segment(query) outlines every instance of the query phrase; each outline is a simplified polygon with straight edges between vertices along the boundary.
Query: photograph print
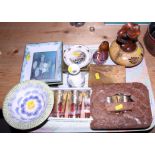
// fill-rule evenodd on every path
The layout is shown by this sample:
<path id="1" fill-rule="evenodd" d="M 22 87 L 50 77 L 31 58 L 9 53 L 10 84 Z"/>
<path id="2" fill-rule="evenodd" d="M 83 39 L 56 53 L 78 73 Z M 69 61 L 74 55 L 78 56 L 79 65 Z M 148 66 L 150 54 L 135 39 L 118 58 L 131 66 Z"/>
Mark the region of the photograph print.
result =
<path id="1" fill-rule="evenodd" d="M 34 79 L 38 80 L 49 81 L 53 79 L 55 79 L 56 63 L 56 51 L 50 51 L 46 52 L 35 52 L 33 56 L 32 67 L 31 71 L 31 75 L 30 79 Z"/>

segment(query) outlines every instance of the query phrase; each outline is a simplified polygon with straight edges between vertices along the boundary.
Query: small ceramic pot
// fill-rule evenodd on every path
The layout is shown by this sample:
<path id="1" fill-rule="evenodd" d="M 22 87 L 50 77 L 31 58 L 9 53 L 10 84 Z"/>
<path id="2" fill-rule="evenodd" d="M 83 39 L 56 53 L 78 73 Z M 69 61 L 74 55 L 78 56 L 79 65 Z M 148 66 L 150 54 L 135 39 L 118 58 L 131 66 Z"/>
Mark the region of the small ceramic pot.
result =
<path id="1" fill-rule="evenodd" d="M 67 80 L 69 87 L 75 87 L 75 88 L 79 87 L 83 87 L 85 83 L 85 78 L 81 72 L 75 75 L 69 74 L 68 73 Z"/>
<path id="2" fill-rule="evenodd" d="M 147 49 L 152 56 L 155 56 L 155 23 L 150 23 L 148 27 L 146 34 L 145 32 L 144 41 L 145 45 Z"/>
<path id="3" fill-rule="evenodd" d="M 121 65 L 127 67 L 132 67 L 136 66 L 141 63 L 142 59 L 143 61 L 143 57 L 144 51 L 142 45 L 141 46 L 140 42 L 138 42 L 136 43 L 137 47 L 136 50 L 135 50 L 131 52 L 127 52 L 123 51 L 120 47 L 120 45 L 118 45 L 116 41 L 113 41 L 110 47 L 109 53 L 111 58 L 116 64 Z"/>

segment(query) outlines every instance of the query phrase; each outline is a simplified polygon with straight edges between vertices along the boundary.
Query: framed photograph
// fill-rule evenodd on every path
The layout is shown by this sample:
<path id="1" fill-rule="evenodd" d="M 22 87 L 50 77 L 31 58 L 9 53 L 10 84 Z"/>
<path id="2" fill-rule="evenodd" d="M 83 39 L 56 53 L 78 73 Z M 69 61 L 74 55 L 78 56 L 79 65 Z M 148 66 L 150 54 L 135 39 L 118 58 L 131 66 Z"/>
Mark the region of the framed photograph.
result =
<path id="1" fill-rule="evenodd" d="M 25 50 L 24 58 L 23 63 L 21 74 L 21 78 L 20 81 L 24 81 L 33 79 L 38 80 L 44 81 L 51 84 L 58 84 L 62 83 L 62 49 L 63 47 L 62 42 L 49 42 L 47 43 L 41 43 L 27 44 Z"/>

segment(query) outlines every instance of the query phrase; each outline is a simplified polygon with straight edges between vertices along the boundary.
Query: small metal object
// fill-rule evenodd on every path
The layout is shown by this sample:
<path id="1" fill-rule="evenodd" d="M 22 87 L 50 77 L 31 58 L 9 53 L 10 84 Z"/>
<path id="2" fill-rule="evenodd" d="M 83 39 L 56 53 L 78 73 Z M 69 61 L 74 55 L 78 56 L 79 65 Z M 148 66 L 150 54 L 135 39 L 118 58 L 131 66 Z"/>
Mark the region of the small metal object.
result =
<path id="1" fill-rule="evenodd" d="M 73 103 L 76 104 L 77 102 L 77 90 L 73 90 Z"/>
<path id="2" fill-rule="evenodd" d="M 71 26 L 80 27 L 84 25 L 86 23 L 84 22 L 70 22 L 70 24 Z"/>
<path id="3" fill-rule="evenodd" d="M 112 103 L 112 97 L 107 96 L 109 97 L 107 97 L 107 102 L 110 103 Z"/>
<path id="4" fill-rule="evenodd" d="M 90 28 L 89 26 L 89 31 L 92 32 L 94 32 L 95 31 L 95 27 L 91 26 Z"/>
<path id="5" fill-rule="evenodd" d="M 123 98 L 123 102 L 133 102 L 132 97 L 131 99 L 131 95 L 124 95 Z"/>
<path id="6" fill-rule="evenodd" d="M 117 103 L 121 102 L 124 103 L 129 102 L 133 102 L 132 97 L 131 99 L 131 95 L 127 95 L 123 94 L 119 93 L 121 94 L 117 94 L 112 96 L 108 96 L 107 98 L 107 102 L 110 103 Z"/>

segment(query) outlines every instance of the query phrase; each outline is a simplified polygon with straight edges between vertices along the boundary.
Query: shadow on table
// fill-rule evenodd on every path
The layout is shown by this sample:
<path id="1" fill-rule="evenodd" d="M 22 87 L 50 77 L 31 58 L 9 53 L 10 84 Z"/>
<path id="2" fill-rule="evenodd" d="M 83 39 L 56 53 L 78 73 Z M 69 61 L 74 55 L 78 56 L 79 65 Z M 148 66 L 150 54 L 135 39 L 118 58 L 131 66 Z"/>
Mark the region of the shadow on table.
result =
<path id="1" fill-rule="evenodd" d="M 29 130 L 18 130 L 14 128 L 13 128 L 7 124 L 8 123 L 4 120 L 1 108 L 0 111 L 0 133 L 28 133 L 40 128 L 41 127 L 47 122 L 47 120 L 37 127 Z M 148 131 L 141 131 L 140 133 L 151 132 L 152 129 Z M 135 133 L 139 133 L 140 132 L 133 132 Z"/>
<path id="2" fill-rule="evenodd" d="M 0 110 L 0 133 L 26 133 L 31 132 L 37 129 L 38 129 L 44 125 L 47 121 L 46 121 L 37 127 L 29 130 L 20 130 L 13 128 L 7 124 L 8 123 L 4 120 L 1 108 Z"/>

